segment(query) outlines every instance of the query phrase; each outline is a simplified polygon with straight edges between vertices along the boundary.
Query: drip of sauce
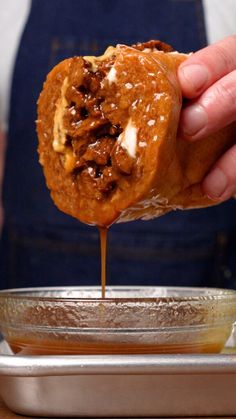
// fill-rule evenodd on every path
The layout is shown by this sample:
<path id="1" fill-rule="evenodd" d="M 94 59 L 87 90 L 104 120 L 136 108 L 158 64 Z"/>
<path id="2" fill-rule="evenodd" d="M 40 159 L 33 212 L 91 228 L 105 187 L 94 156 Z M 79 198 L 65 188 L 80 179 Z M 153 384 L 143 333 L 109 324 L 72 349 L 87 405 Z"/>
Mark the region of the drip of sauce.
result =
<path id="1" fill-rule="evenodd" d="M 102 297 L 104 300 L 106 293 L 106 263 L 107 243 L 107 234 L 108 228 L 106 227 L 99 227 L 100 238 L 101 258 L 101 281 L 102 293 Z"/>

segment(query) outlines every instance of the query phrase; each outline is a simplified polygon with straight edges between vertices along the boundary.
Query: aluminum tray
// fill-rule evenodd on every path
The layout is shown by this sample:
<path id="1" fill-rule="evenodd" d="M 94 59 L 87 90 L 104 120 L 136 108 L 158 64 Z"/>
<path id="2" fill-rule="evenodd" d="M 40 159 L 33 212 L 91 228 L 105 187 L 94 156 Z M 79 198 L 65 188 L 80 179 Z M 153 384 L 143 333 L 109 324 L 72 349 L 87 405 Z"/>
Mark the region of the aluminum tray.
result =
<path id="1" fill-rule="evenodd" d="M 44 416 L 69 417 L 73 416 L 90 417 L 102 417 L 195 416 L 232 416 L 236 414 L 236 355 L 230 354 L 223 355 L 146 355 L 118 356 L 24 356 L 0 355 L 0 394 L 6 405 L 16 413 L 33 416 Z"/>

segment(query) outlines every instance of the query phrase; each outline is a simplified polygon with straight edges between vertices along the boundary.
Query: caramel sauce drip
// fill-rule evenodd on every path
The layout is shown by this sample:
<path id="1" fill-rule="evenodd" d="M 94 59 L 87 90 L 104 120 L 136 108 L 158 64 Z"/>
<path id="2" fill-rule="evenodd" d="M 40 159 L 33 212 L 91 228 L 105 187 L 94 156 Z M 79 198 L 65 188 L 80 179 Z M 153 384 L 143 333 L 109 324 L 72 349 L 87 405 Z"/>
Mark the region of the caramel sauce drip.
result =
<path id="1" fill-rule="evenodd" d="M 102 298 L 104 299 L 106 295 L 106 264 L 107 244 L 107 236 L 108 228 L 106 227 L 99 227 L 100 238 L 101 254 L 101 280 L 102 294 Z"/>

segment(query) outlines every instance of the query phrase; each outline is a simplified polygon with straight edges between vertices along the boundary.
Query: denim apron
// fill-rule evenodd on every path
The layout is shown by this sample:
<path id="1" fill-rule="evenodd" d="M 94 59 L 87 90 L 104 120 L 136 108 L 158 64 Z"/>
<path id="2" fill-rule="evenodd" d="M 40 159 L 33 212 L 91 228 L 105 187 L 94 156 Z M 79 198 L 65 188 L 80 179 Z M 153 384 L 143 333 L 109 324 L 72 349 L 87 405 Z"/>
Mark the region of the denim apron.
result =
<path id="1" fill-rule="evenodd" d="M 36 102 L 46 75 L 51 68 L 62 59 L 75 55 L 100 55 L 107 46 L 119 43 L 129 44 L 152 39 L 161 39 L 173 45 L 175 49 L 185 52 L 198 50 L 206 44 L 203 10 L 201 0 L 53 0 L 47 1 L 33 0 L 30 14 L 20 43 L 14 71 L 10 113 L 8 145 L 4 186 L 5 223 L 2 238 L 1 287 L 100 284 L 99 236 L 96 228 L 87 226 L 57 210 L 50 198 L 38 160 L 35 128 L 36 112 Z M 108 284 L 127 284 L 236 287 L 236 202 L 231 200 L 222 205 L 212 208 L 181 212 L 173 212 L 152 221 L 141 221 L 111 226 L 108 243 Z"/>

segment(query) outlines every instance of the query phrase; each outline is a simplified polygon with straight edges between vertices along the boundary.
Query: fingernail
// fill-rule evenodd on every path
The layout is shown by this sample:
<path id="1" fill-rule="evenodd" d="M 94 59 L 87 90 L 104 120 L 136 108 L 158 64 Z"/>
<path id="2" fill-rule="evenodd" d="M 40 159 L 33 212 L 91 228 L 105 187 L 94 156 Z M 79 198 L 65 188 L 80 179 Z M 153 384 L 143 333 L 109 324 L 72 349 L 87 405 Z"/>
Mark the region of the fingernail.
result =
<path id="1" fill-rule="evenodd" d="M 204 108 L 200 105 L 191 105 L 187 107 L 186 107 L 183 112 L 182 123 L 182 130 L 185 135 L 190 136 L 196 135 L 196 134 L 200 131 L 207 125 L 208 119 L 207 113 L 205 112 Z"/>
<path id="2" fill-rule="evenodd" d="M 204 190 L 207 195 L 211 198 L 216 199 L 220 198 L 226 190 L 228 185 L 228 179 L 227 177 L 221 169 L 217 168 L 216 168 L 205 178 L 204 183 Z"/>
<path id="3" fill-rule="evenodd" d="M 202 65 L 194 64 L 190 65 L 184 65 L 179 68 L 179 75 L 182 80 L 180 81 L 190 84 L 190 85 L 195 92 L 196 93 L 202 89 L 203 87 L 207 82 L 209 78 L 209 73 L 207 69 L 207 68 Z"/>

